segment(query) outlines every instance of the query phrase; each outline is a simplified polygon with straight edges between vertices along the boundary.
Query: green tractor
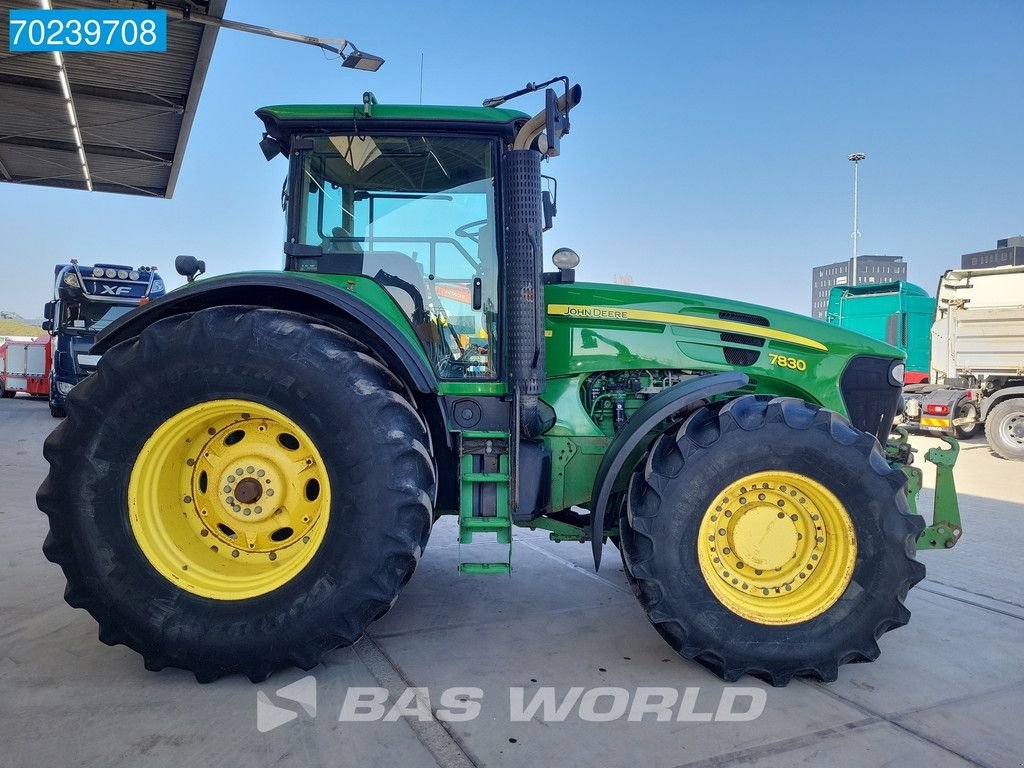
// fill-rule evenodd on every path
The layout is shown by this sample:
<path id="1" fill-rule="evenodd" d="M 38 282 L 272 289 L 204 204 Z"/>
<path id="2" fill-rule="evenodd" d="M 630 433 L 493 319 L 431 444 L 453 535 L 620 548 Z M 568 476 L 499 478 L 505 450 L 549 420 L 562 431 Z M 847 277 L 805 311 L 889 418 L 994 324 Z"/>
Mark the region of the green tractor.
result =
<path id="1" fill-rule="evenodd" d="M 99 369 L 69 394 L 66 420 L 45 442 L 50 471 L 37 496 L 51 527 L 43 551 L 67 576 L 66 601 L 93 614 L 103 643 L 128 645 L 144 657 L 146 668 L 183 667 L 205 682 L 235 672 L 258 682 L 283 666 L 312 667 L 331 649 L 352 643 L 397 600 L 441 515 L 455 516 L 464 574 L 509 573 L 516 529 L 543 529 L 558 541 L 591 542 L 596 568 L 607 540 L 618 546 L 626 576 L 653 625 L 676 651 L 730 681 L 749 673 L 783 686 L 796 674 L 834 681 L 841 663 L 875 659 L 881 634 L 909 620 L 902 600 L 924 574 L 914 549 L 951 546 L 961 533 L 951 472 L 957 445 L 930 454 L 940 468 L 935 522 L 926 528 L 914 505 L 921 478 L 905 441 L 888 439 L 904 381 L 902 351 L 808 318 L 738 302 L 664 290 L 575 282 L 576 253 L 556 250 L 550 273 L 542 266 L 542 237 L 556 210 L 541 160 L 556 156 L 581 89 L 558 77 L 534 118 L 501 105 L 537 86 L 472 107 L 388 106 L 366 94 L 359 105 L 271 106 L 256 112 L 265 125 L 264 155 L 286 155 L 284 271 L 243 273 L 194 281 L 196 260 L 179 260 L 190 284 L 142 307 L 104 330 L 93 348 Z M 501 556 L 473 557 L 482 539 Z"/>

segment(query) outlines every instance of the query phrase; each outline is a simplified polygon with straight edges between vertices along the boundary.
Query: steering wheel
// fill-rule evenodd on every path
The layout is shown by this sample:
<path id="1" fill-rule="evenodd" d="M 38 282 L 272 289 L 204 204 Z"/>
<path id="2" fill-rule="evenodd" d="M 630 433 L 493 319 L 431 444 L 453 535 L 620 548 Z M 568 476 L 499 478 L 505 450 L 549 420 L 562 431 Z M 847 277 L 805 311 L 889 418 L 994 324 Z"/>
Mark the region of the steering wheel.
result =
<path id="1" fill-rule="evenodd" d="M 458 237 L 470 239 L 475 243 L 479 244 L 480 228 L 489 223 L 489 219 L 483 219 L 470 222 L 459 227 L 454 231 Z M 469 229 L 477 228 L 475 232 L 470 232 Z"/>

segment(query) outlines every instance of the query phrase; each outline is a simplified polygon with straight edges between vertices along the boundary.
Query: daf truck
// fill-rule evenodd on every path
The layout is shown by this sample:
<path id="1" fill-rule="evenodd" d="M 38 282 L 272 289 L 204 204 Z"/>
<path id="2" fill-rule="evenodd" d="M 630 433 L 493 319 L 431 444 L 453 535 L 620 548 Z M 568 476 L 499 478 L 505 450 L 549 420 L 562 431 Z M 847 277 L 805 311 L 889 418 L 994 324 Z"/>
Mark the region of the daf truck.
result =
<path id="1" fill-rule="evenodd" d="M 45 304 L 43 329 L 51 334 L 53 363 L 50 373 L 49 400 L 51 416 L 63 419 L 65 397 L 80 381 L 94 369 L 98 359 L 89 352 L 97 334 L 114 321 L 149 300 L 165 294 L 164 284 L 155 267 L 134 267 L 111 264 L 81 265 L 73 258 L 69 264 L 56 264 L 53 299 Z"/>

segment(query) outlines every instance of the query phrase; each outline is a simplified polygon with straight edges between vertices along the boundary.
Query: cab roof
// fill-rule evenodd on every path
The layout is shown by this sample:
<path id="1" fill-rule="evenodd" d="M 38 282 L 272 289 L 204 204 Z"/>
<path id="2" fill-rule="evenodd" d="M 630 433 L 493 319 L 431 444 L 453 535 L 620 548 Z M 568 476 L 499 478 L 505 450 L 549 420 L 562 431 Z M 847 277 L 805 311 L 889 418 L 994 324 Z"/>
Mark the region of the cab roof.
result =
<path id="1" fill-rule="evenodd" d="M 520 122 L 527 120 L 529 116 L 516 110 L 489 107 L 373 104 L 369 109 L 370 114 L 366 115 L 367 107 L 361 104 L 284 105 L 267 106 L 256 111 L 256 115 L 263 121 L 269 134 L 280 139 L 292 134 L 306 131 L 339 130 L 351 133 L 354 125 L 366 131 L 384 127 L 409 129 L 469 131 L 491 133 L 503 133 L 501 126 L 507 126 L 507 131 L 511 133 Z"/>

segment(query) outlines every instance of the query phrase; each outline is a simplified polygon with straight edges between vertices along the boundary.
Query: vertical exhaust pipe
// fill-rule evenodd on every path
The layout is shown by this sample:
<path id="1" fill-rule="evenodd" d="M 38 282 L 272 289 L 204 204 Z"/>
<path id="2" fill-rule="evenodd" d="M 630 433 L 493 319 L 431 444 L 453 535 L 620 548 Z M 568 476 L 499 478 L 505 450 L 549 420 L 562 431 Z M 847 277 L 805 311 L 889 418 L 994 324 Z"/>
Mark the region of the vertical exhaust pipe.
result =
<path id="1" fill-rule="evenodd" d="M 522 436 L 529 437 L 538 433 L 537 401 L 545 386 L 545 358 L 542 271 L 542 239 L 543 221 L 541 167 L 542 153 L 532 149 L 513 149 L 506 153 L 503 165 L 505 200 L 506 321 L 507 325 L 509 380 L 514 392 L 519 396 Z"/>
<path id="2" fill-rule="evenodd" d="M 543 217 L 541 171 L 541 153 L 532 149 L 513 149 L 506 152 L 503 164 L 503 183 L 505 195 L 505 278 L 506 337 L 508 341 L 508 375 L 513 397 L 512 425 L 509 445 L 511 459 L 510 504 L 513 517 L 519 512 L 519 440 L 539 435 L 538 398 L 545 388 L 545 357 L 543 327 L 543 290 L 541 273 Z"/>

